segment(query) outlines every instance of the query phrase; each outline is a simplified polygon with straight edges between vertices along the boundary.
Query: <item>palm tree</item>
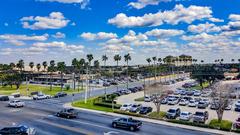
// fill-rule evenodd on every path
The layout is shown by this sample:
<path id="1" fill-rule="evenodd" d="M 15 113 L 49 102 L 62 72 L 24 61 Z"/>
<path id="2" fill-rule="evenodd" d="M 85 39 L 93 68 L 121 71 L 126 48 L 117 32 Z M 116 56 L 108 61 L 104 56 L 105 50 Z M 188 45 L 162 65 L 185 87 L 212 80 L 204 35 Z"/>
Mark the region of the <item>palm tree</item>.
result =
<path id="1" fill-rule="evenodd" d="M 87 68 L 88 73 L 87 73 L 88 75 L 88 77 L 91 71 L 91 61 L 94 59 L 92 54 L 87 54 L 88 65 Z M 89 97 L 91 93 L 91 83 L 89 83 Z M 88 78 L 89 80 L 89 77 Z"/>
<path id="2" fill-rule="evenodd" d="M 100 69 L 100 64 L 98 60 L 95 60 L 94 63 L 94 67 L 98 72 L 99 67 Z"/>
<path id="3" fill-rule="evenodd" d="M 36 66 L 36 67 L 38 71 L 39 72 L 41 68 L 41 64 L 39 62 Z"/>
<path id="4" fill-rule="evenodd" d="M 163 58 L 158 58 L 159 65 L 160 63 L 161 65 L 162 59 Z"/>
<path id="5" fill-rule="evenodd" d="M 85 60 L 86 59 L 81 58 L 79 61 L 78 68 L 81 76 L 81 71 L 82 73 L 82 75 L 84 71 L 83 71 L 85 63 L 86 63 Z M 83 88 L 83 81 L 81 81 L 82 83 L 82 90 Z M 80 77 L 79 77 L 80 79 L 82 78 Z"/>
<path id="6" fill-rule="evenodd" d="M 55 70 L 55 61 L 53 60 L 50 61 L 50 67 L 49 65 L 48 71 L 50 71 L 50 79 L 51 77 L 50 82 L 51 80 L 50 90 L 52 90 L 52 75 Z"/>
<path id="7" fill-rule="evenodd" d="M 15 63 L 10 63 L 9 65 L 12 71 L 16 66 Z"/>
<path id="8" fill-rule="evenodd" d="M 127 64 L 127 89 L 129 85 L 128 69 L 129 65 L 128 67 L 129 63 L 130 59 L 131 61 L 131 57 L 129 53 L 125 55 L 124 56 L 125 61 Z"/>
<path id="9" fill-rule="evenodd" d="M 47 61 L 44 61 L 42 64 L 43 68 L 44 66 L 44 71 L 46 71 L 47 65 L 48 67 Z"/>
<path id="10" fill-rule="evenodd" d="M 23 71 L 24 67 L 24 62 L 21 58 L 21 60 L 19 60 L 17 64 L 17 68 L 22 71 Z"/>
<path id="11" fill-rule="evenodd" d="M 65 62 L 58 62 L 57 64 L 57 68 L 59 72 L 60 70 L 61 78 L 61 91 L 63 91 L 63 74 L 65 70 L 66 67 Z"/>
<path id="12" fill-rule="evenodd" d="M 33 72 L 34 62 L 30 62 L 29 65 L 29 66 Z"/>
<path id="13" fill-rule="evenodd" d="M 152 56 L 152 59 L 154 63 L 154 74 L 155 84 L 156 82 L 156 61 L 157 59 L 155 55 L 153 58 Z"/>
<path id="14" fill-rule="evenodd" d="M 118 63 L 121 59 L 121 56 L 118 54 L 114 56 L 114 61 L 118 62 L 117 63 L 117 67 L 118 67 Z"/>
<path id="15" fill-rule="evenodd" d="M 74 72 L 73 70 L 74 75 L 73 80 L 74 85 L 73 83 L 74 87 L 74 91 L 76 89 L 75 85 L 76 87 L 75 77 L 76 71 L 79 63 L 77 59 L 75 57 L 72 61 L 72 65 L 74 69 L 73 68 Z"/>
<path id="16" fill-rule="evenodd" d="M 151 58 L 147 58 L 146 60 L 148 63 L 150 67 L 151 62 Z"/>
<path id="17" fill-rule="evenodd" d="M 104 67 L 106 67 L 106 61 L 108 60 L 108 56 L 107 58 L 106 54 L 102 56 L 102 61 L 104 61 Z"/>

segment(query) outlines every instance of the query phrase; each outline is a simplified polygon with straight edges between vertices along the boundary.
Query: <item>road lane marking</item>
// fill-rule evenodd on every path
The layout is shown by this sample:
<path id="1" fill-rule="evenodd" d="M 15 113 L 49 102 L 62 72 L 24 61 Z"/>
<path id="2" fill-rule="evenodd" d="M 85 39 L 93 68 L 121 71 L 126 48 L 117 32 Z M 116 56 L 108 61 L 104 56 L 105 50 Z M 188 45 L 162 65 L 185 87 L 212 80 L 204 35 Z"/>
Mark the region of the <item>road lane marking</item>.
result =
<path id="1" fill-rule="evenodd" d="M 36 121 L 46 124 L 60 128 L 71 131 L 82 134 L 90 135 L 94 135 L 95 134 L 91 133 L 90 132 L 83 129 L 80 129 L 78 126 L 78 128 L 66 126 L 64 125 L 62 125 L 48 121 L 40 120 L 36 120 Z"/>
<path id="2" fill-rule="evenodd" d="M 95 127 L 107 129 L 110 131 L 115 130 L 118 132 L 119 132 L 132 135 L 139 135 L 134 133 L 123 131 L 125 130 L 120 130 L 112 128 L 105 126 L 98 125 L 87 122 L 83 122 L 75 120 L 69 119 L 67 119 L 56 117 L 52 115 L 48 115 L 49 118 L 53 118 L 60 119 L 67 121 L 74 122 L 76 123 L 89 125 Z M 79 120 L 81 120 L 80 118 Z"/>

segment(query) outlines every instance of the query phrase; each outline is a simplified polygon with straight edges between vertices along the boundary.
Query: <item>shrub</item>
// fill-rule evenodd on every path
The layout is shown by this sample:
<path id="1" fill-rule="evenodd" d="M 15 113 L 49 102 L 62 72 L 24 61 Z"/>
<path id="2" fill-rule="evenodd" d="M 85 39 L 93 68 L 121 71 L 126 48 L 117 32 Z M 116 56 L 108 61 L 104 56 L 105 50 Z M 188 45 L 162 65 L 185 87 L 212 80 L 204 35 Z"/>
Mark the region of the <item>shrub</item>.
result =
<path id="1" fill-rule="evenodd" d="M 108 108 L 112 108 L 112 104 L 111 103 L 99 102 L 94 102 L 93 104 L 97 106 L 107 107 Z M 115 104 L 113 105 L 114 109 L 120 109 L 121 105 L 117 104 Z"/>
<path id="2" fill-rule="evenodd" d="M 217 119 L 214 119 L 210 121 L 209 126 L 211 128 L 218 129 L 226 131 L 230 131 L 232 127 L 232 122 L 227 120 L 223 120 L 219 123 Z"/>
<path id="3" fill-rule="evenodd" d="M 68 90 L 70 90 L 70 85 L 65 85 L 65 89 Z"/>
<path id="4" fill-rule="evenodd" d="M 141 98 L 134 99 L 134 101 L 140 101 L 138 102 L 143 101 L 144 101 L 144 97 L 139 97 Z"/>
<path id="5" fill-rule="evenodd" d="M 114 114 L 115 113 L 126 115 L 138 117 L 143 117 L 143 115 L 137 113 L 133 113 L 125 111 L 118 110 L 114 110 Z"/>
<path id="6" fill-rule="evenodd" d="M 160 114 L 157 113 L 157 112 L 153 112 L 148 115 L 150 118 L 158 119 L 161 119 L 165 117 L 166 116 L 166 112 L 160 112 Z"/>
<path id="7" fill-rule="evenodd" d="M 179 124 L 181 124 L 193 126 L 207 128 L 209 128 L 209 125 L 205 124 L 198 123 L 186 121 L 177 120 L 173 119 L 171 119 L 166 121 Z"/>
<path id="8" fill-rule="evenodd" d="M 226 131 L 230 131 L 232 127 L 232 122 L 227 120 L 222 120 L 220 127 L 220 129 Z"/>

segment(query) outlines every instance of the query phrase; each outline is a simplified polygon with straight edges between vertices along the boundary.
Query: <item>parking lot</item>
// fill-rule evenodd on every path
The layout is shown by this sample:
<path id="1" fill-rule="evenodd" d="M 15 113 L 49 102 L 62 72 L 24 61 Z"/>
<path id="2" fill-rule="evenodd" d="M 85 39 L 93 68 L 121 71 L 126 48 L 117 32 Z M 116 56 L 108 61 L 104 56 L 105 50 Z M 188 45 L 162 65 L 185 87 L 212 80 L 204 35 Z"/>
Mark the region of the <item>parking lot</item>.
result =
<path id="1" fill-rule="evenodd" d="M 208 107 L 204 109 L 200 109 L 196 107 L 181 106 L 178 104 L 174 105 L 162 104 L 161 107 L 161 111 L 167 112 L 170 108 L 180 108 L 181 112 L 184 111 L 190 112 L 194 114 L 197 111 L 208 111 L 209 115 L 209 118 L 207 122 L 208 122 L 213 119 L 217 119 L 217 115 L 216 110 L 214 110 L 210 109 L 210 105 L 208 105 Z M 153 102 L 137 102 L 133 100 L 144 96 L 144 92 L 142 91 L 140 91 L 140 92 L 128 94 L 129 95 L 123 95 L 119 97 L 118 96 L 117 103 L 122 104 L 128 103 L 132 104 L 135 103 L 139 103 L 143 105 L 144 106 L 149 106 L 153 108 L 153 111 L 156 111 L 156 107 Z M 231 110 L 227 110 L 224 112 L 223 119 L 233 121 L 235 121 L 238 117 L 240 113 L 235 111 L 234 110 L 234 105 L 236 101 L 237 100 L 233 100 L 233 102 Z M 187 82 L 191 82 L 193 80 L 186 80 L 182 82 L 178 82 L 169 86 L 170 90 L 174 90 L 173 91 L 180 87 Z M 211 102 L 211 98 L 209 97 L 204 97 L 198 96 L 200 97 L 193 96 L 189 96 L 192 97 L 194 100 L 194 98 L 198 98 L 207 99 Z M 181 96 L 179 95 L 178 95 L 176 96 Z"/>

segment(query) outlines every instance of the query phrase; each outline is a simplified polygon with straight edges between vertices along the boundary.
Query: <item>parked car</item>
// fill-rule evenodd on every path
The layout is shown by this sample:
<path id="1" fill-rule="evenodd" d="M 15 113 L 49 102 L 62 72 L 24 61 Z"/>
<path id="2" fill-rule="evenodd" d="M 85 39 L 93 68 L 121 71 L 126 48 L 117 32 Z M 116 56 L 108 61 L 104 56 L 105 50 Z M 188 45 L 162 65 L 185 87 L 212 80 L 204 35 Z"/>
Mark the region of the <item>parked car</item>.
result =
<path id="1" fill-rule="evenodd" d="M 169 98 L 168 101 L 168 105 L 176 105 L 178 102 L 179 101 L 175 98 Z"/>
<path id="2" fill-rule="evenodd" d="M 152 107 L 151 107 L 144 106 L 140 108 L 140 112 L 138 113 L 143 114 L 147 114 L 151 112 L 152 112 L 153 108 L 152 110 Z"/>
<path id="3" fill-rule="evenodd" d="M 233 126 L 235 129 L 240 129 L 240 116 L 239 116 L 234 123 Z"/>
<path id="4" fill-rule="evenodd" d="M 174 119 L 178 117 L 178 115 L 179 117 L 181 112 L 179 108 L 172 108 L 168 110 L 166 116 L 168 119 Z"/>
<path id="5" fill-rule="evenodd" d="M 164 98 L 161 102 L 161 104 L 167 104 L 168 102 L 168 98 Z"/>
<path id="6" fill-rule="evenodd" d="M 129 111 L 129 110 L 132 105 L 133 104 L 123 104 L 120 108 L 121 111 Z"/>
<path id="7" fill-rule="evenodd" d="M 199 101 L 197 105 L 198 108 L 200 109 L 204 109 L 208 107 L 208 104 L 207 103 L 203 101 Z"/>
<path id="8" fill-rule="evenodd" d="M 190 100 L 188 106 L 191 107 L 196 107 L 196 101 L 194 100 Z"/>
<path id="9" fill-rule="evenodd" d="M 67 119 L 72 118 L 76 118 L 78 114 L 74 109 L 70 108 L 64 108 L 64 109 L 57 113 L 57 117 L 58 117 L 69 118 Z"/>
<path id="10" fill-rule="evenodd" d="M 186 92 L 186 95 L 189 96 L 193 96 L 194 95 L 194 91 L 189 90 L 189 91 Z"/>
<path id="11" fill-rule="evenodd" d="M 210 109 L 215 110 L 217 110 L 219 107 L 219 103 L 215 102 L 213 102 L 212 104 L 211 102 Z"/>
<path id="12" fill-rule="evenodd" d="M 134 104 L 130 107 L 129 112 L 131 112 L 136 113 L 140 111 L 141 104 Z"/>
<path id="13" fill-rule="evenodd" d="M 7 96 L 0 96 L 0 101 L 9 101 L 9 97 Z"/>
<path id="14" fill-rule="evenodd" d="M 188 121 L 193 117 L 193 114 L 189 112 L 181 112 L 180 114 L 180 118 L 178 119 Z"/>
<path id="15" fill-rule="evenodd" d="M 19 107 L 23 107 L 25 104 L 25 103 L 19 100 L 11 100 L 13 101 L 9 101 L 8 106 L 11 107 L 15 107 L 15 108 Z"/>
<path id="16" fill-rule="evenodd" d="M 240 100 L 238 100 L 235 104 L 235 111 L 240 111 Z"/>
<path id="17" fill-rule="evenodd" d="M 180 106 L 184 106 L 188 105 L 189 101 L 185 99 L 181 99 L 179 103 Z"/>
<path id="18" fill-rule="evenodd" d="M 153 99 L 149 96 L 145 96 L 144 99 L 145 102 L 151 102 L 152 100 Z"/>
<path id="19" fill-rule="evenodd" d="M 19 125 L 21 126 L 6 127 L 1 129 L 0 131 L 0 135 L 34 135 L 36 134 L 36 130 L 35 129 L 24 125 Z"/>
<path id="20" fill-rule="evenodd" d="M 197 112 L 199 111 L 195 112 L 195 114 L 193 116 L 193 122 L 201 123 L 205 123 L 205 122 L 208 118 L 209 115 L 207 111 L 201 112 Z"/>
<path id="21" fill-rule="evenodd" d="M 67 93 L 63 92 L 58 92 L 55 96 L 54 94 L 54 98 L 57 98 L 67 96 Z"/>
<path id="22" fill-rule="evenodd" d="M 197 91 L 195 91 L 193 95 L 196 96 L 201 96 L 201 92 Z"/>
<path id="23" fill-rule="evenodd" d="M 33 96 L 33 100 L 37 100 L 48 99 L 52 97 L 49 95 L 42 94 L 38 94 Z"/>
<path id="24" fill-rule="evenodd" d="M 138 120 L 135 120 L 131 118 L 117 118 L 113 120 L 112 123 L 112 127 L 116 128 L 118 127 L 128 129 L 132 131 L 134 131 L 140 129 L 141 125 L 142 127 L 142 122 Z"/>
<path id="25" fill-rule="evenodd" d="M 232 108 L 232 104 L 230 102 L 227 106 L 226 104 L 225 110 L 231 110 Z"/>

